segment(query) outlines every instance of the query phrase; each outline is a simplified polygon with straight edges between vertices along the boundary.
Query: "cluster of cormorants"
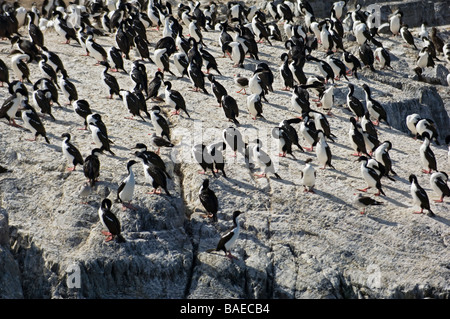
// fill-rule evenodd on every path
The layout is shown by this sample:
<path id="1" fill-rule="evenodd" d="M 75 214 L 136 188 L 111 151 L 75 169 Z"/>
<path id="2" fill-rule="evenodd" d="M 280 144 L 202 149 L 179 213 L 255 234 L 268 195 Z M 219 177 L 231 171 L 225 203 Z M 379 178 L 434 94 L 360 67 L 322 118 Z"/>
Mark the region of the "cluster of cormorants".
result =
<path id="1" fill-rule="evenodd" d="M 261 140 L 248 141 L 240 133 L 238 100 L 228 93 L 230 88 L 219 81 L 222 74 L 230 74 L 229 70 L 220 70 L 216 58 L 225 57 L 231 59 L 230 67 L 248 69 L 248 61 L 255 65 L 250 78 L 236 74 L 234 82 L 246 99 L 247 108 L 253 119 L 263 118 L 263 105 L 276 86 L 291 93 L 291 107 L 298 117 L 284 120 L 272 130 L 272 136 L 279 142 L 279 156 L 293 155 L 293 146 L 301 152 L 314 151 L 321 168 L 333 168 L 331 148 L 328 143 L 336 138 L 326 117 L 333 115 L 335 82 L 344 78 L 349 83 L 346 104 L 353 114 L 349 119 L 349 143 L 361 164 L 361 175 L 368 186 L 360 191 L 377 188 L 376 196 L 385 195 L 381 179 L 396 176 L 389 154 L 393 144 L 389 141 L 379 141 L 377 125 L 389 125 L 389 115 L 380 103 L 373 98 L 368 84 L 361 85 L 366 97 L 365 104 L 354 95 L 355 86 L 349 78 L 359 79 L 358 72 L 365 68 L 376 73 L 375 64 L 379 63 L 380 69 L 391 68 L 391 55 L 380 40 L 379 28 L 387 27 L 393 36 L 401 36 L 405 43 L 418 52 L 414 70 L 419 75 L 441 58 L 450 62 L 450 43 L 445 44 L 435 26 L 429 30 L 422 24 L 419 38 L 415 38 L 403 22 L 403 12 L 396 10 L 385 25 L 377 26 L 374 12 L 364 11 L 358 3 L 353 11 L 347 7 L 347 1 L 336 1 L 330 8 L 328 17 L 318 18 L 307 0 L 287 1 L 269 1 L 264 9 L 230 0 L 224 7 L 212 1 L 203 6 L 199 1 L 180 2 L 175 9 L 170 1 L 150 0 L 77 0 L 68 4 L 60 0 L 46 0 L 40 8 L 36 3 L 27 10 L 16 1 L 14 5 L 2 4 L 0 13 L 0 37 L 7 38 L 14 47 L 9 54 L 10 63 L 0 60 L 0 83 L 6 83 L 9 96 L 1 103 L 0 118 L 5 118 L 11 126 L 20 127 L 15 120 L 20 117 L 25 128 L 32 132 L 34 142 L 41 135 L 49 144 L 43 114 L 55 121 L 52 110 L 62 93 L 91 134 L 95 147 L 85 159 L 71 141 L 70 131 L 62 134 L 62 152 L 74 171 L 80 165 L 88 181 L 79 195 L 85 199 L 100 176 L 100 154 L 107 152 L 114 156 L 114 142 L 109 138 L 107 128 L 100 115 L 91 110 L 88 100 L 82 99 L 61 58 L 49 48 L 54 48 L 44 36 L 52 28 L 64 44 L 77 43 L 85 54 L 97 61 L 94 65 L 103 67 L 102 79 L 111 100 L 115 96 L 121 100 L 133 119 L 150 120 L 154 130 L 150 138 L 154 152 L 141 143 L 134 146 L 136 159 L 142 162 L 146 179 L 154 188 L 151 193 L 171 195 L 166 184 L 170 177 L 159 149 L 176 146 L 171 140 L 170 124 L 157 103 L 162 101 L 173 110 L 173 115 L 185 115 L 188 119 L 193 106 L 183 93 L 174 89 L 171 83 L 187 76 L 198 94 L 212 95 L 232 125 L 223 130 L 223 141 L 207 145 L 201 144 L 193 146 L 192 153 L 205 174 L 209 169 L 215 178 L 220 171 L 226 179 L 223 151 L 228 148 L 244 155 L 247 162 L 257 164 L 261 170 L 257 177 L 266 177 L 269 173 L 281 179 L 268 153 L 264 152 Z M 436 159 L 430 145 L 439 140 L 438 131 L 432 120 L 413 114 L 406 119 L 408 127 L 415 136 L 423 140 L 420 155 L 425 172 L 431 174 L 431 186 L 443 202 L 444 196 L 450 196 L 447 173 L 437 170 Z M 111 212 L 112 201 L 106 198 L 102 201 L 99 213 L 108 241 L 114 238 L 123 243 L 119 219 Z M 135 209 L 131 204 L 134 194 L 135 180 L 132 168 L 136 161 L 131 159 L 127 164 L 128 175 L 118 187 L 116 201 L 123 203 L 123 209 Z M 209 186 L 210 180 L 205 178 L 200 188 L 199 198 L 209 217 L 216 223 L 219 200 Z M 269 62 L 279 64 L 280 83 L 275 83 L 276 76 L 258 51 L 261 45 L 271 46 L 278 42 L 284 46 L 285 52 L 277 59 Z M 413 203 L 433 216 L 427 195 L 412 173 L 410 180 Z M 233 214 L 234 228 L 222 238 L 217 247 L 231 257 L 230 250 L 239 233 L 238 210 Z M 301 182 L 307 192 L 314 192 L 316 173 L 309 157 L 301 173 Z M 203 35 L 207 32 L 215 33 L 223 56 L 214 56 Z M 358 192 L 354 203 L 365 211 L 366 207 L 381 203 Z M 120 88 L 115 72 L 128 76 L 134 90 Z M 306 63 L 315 64 L 320 72 L 312 77 L 303 72 Z M 102 37 L 113 37 L 116 45 L 107 48 L 96 40 Z M 30 74 L 28 63 L 38 63 L 40 74 Z M 347 49 L 350 39 L 359 47 L 354 55 Z M 149 62 L 159 69 L 153 74 L 146 74 Z M 308 143 L 309 147 L 300 146 L 300 136 Z M 124 60 L 131 60 L 131 70 L 126 69 Z M 313 100 L 324 112 L 310 107 Z M 154 103 L 149 111 L 146 106 L 149 100 Z M 321 59 L 318 51 L 325 52 L 326 57 Z M 134 48 L 137 58 L 131 56 Z M 311 100 L 310 93 L 318 97 Z M 155 33 L 162 36 L 155 40 Z"/>

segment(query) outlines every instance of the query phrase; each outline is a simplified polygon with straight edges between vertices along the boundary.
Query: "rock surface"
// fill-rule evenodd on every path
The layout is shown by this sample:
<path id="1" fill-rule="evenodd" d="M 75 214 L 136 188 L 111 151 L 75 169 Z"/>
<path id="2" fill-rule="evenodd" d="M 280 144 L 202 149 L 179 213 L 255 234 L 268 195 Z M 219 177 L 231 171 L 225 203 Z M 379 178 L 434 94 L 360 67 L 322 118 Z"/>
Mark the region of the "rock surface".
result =
<path id="1" fill-rule="evenodd" d="M 192 159 L 191 148 L 198 143 L 222 142 L 222 130 L 231 125 L 213 96 L 191 91 L 190 79 L 164 75 L 185 98 L 192 118 L 171 115 L 172 109 L 163 103 L 148 100 L 147 106 L 159 105 L 171 124 L 173 148 L 160 150 L 170 173 L 169 190 L 173 196 L 150 194 L 151 187 L 145 178 L 140 164 L 133 166 L 137 182 L 133 203 L 137 210 L 122 210 L 122 204 L 114 203 L 113 210 L 121 223 L 126 243 L 105 242 L 97 212 L 104 197 L 115 199 L 119 182 L 126 176 L 126 162 L 134 157 L 131 149 L 137 142 L 150 145 L 149 134 L 155 131 L 150 121 L 124 119 L 130 115 L 118 98 L 106 99 L 108 93 L 101 83 L 102 68 L 92 57 L 80 56 L 85 53 L 77 43 L 65 45 L 53 29 L 44 32 L 48 46 L 60 56 L 81 98 L 89 101 L 92 110 L 101 114 L 113 143 L 112 149 L 117 155 L 101 155 L 100 181 L 92 191 L 87 204 L 82 204 L 77 192 L 85 180 L 81 167 L 70 173 L 61 150 L 61 133 L 70 132 L 74 143 L 85 158 L 93 147 L 90 132 L 76 130 L 84 125 L 60 91 L 61 107 L 53 106 L 54 121 L 43 117 L 50 144 L 39 137 L 36 142 L 27 141 L 31 133 L 24 129 L 11 127 L 2 119 L 0 125 L 0 164 L 11 170 L 0 175 L 0 298 L 7 298 L 315 298 L 449 298 L 450 294 L 450 228 L 449 198 L 439 204 L 432 201 L 438 198 L 429 185 L 429 175 L 422 173 L 419 154 L 420 141 L 413 140 L 404 124 L 406 115 L 416 113 L 433 119 L 439 128 L 441 140 L 449 133 L 450 94 L 448 86 L 428 84 L 414 80 L 415 51 L 405 46 L 400 38 L 379 37 L 393 56 L 393 70 L 361 71 L 359 79 L 348 77 L 356 88 L 356 96 L 364 101 L 362 84 L 367 83 L 373 89 L 373 95 L 388 111 L 391 127 L 381 124 L 378 132 L 381 141 L 388 140 L 394 145 L 390 153 L 397 176 L 381 180 L 386 196 L 381 196 L 382 206 L 368 208 L 364 216 L 352 202 L 354 193 L 366 186 L 348 140 L 349 119 L 352 114 L 345 105 L 347 80 L 336 81 L 333 116 L 327 117 L 337 141 L 329 142 L 335 169 L 321 170 L 314 151 L 302 153 L 294 147 L 295 158 L 278 156 L 278 144 L 271 136 L 272 129 L 282 120 L 299 116 L 290 105 L 291 92 L 283 91 L 279 72 L 280 56 L 285 51 L 283 43 L 260 44 L 261 60 L 268 63 L 275 75 L 274 91 L 263 104 L 264 119 L 253 120 L 247 110 L 246 96 L 239 93 L 233 81 L 236 73 L 250 77 L 258 61 L 247 58 L 244 63 L 245 69 L 233 69 L 231 60 L 221 58 L 217 31 L 204 33 L 207 49 L 216 57 L 223 75 L 216 78 L 238 102 L 240 131 L 252 141 L 258 136 L 263 142 L 263 149 L 269 153 L 281 178 L 256 178 L 259 168 L 248 169 L 241 153 L 234 157 L 231 150 L 225 149 L 227 177 L 197 174 L 201 167 Z M 234 209 L 243 211 L 240 236 L 232 252 L 237 258 L 231 261 L 220 252 L 207 253 L 232 224 L 231 216 Z M 221 203 L 216 224 L 203 217 L 204 210 L 198 199 L 198 190 L 206 176 Z M 418 208 L 412 206 L 408 175 L 417 174 L 421 186 L 427 191 L 435 217 L 413 214 Z M 299 174 L 307 158 L 312 158 L 317 174 L 315 193 L 304 193 Z M 446 145 L 431 145 L 436 155 L 439 170 L 450 172 Z M 10 43 L 3 40 L 0 44 L 0 58 L 10 66 Z M 123 89 L 132 89 L 134 85 L 126 73 L 114 73 Z M 31 79 L 33 83 L 43 76 L 35 63 L 30 63 Z M 152 52 L 162 32 L 148 29 Z M 115 44 L 113 35 L 98 38 L 97 42 L 107 48 Z M 305 67 L 306 76 L 320 75 L 316 65 L 308 62 Z M 150 80 L 158 68 L 153 64 L 145 63 Z M 126 71 L 139 56 L 132 51 L 132 61 L 125 60 Z M 4 101 L 10 94 L 4 86 L 0 91 L 0 100 Z M 449 42 L 448 25 L 438 28 Z M 325 53 L 320 48 L 312 54 L 324 59 Z M 345 47 L 353 53 L 357 48 L 353 41 Z M 437 64 L 450 69 L 449 64 L 443 60 Z M 374 197 L 375 190 L 369 189 L 368 196 Z M 322 110 L 311 101 L 312 109 Z"/>

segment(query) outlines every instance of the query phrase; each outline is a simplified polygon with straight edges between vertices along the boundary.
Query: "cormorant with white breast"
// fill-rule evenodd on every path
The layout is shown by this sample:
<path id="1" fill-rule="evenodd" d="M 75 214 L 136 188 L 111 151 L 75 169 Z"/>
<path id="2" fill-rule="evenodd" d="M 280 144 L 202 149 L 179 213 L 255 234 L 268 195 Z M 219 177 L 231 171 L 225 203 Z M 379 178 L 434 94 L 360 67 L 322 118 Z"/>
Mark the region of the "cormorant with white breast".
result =
<path id="1" fill-rule="evenodd" d="M 232 228 L 222 236 L 218 243 L 216 248 L 207 250 L 208 253 L 215 251 L 224 251 L 224 252 L 229 259 L 235 258 L 231 253 L 231 248 L 233 248 L 240 233 L 240 227 L 238 218 L 243 213 L 240 211 L 234 211 L 233 214 L 233 228 Z"/>
<path id="2" fill-rule="evenodd" d="M 63 138 L 62 145 L 62 150 L 64 157 L 74 166 L 68 168 L 69 171 L 73 171 L 75 170 L 77 165 L 82 165 L 84 164 L 84 160 L 79 150 L 70 142 L 71 136 L 69 133 L 64 133 L 60 136 Z"/>
<path id="3" fill-rule="evenodd" d="M 136 185 L 134 174 L 132 168 L 132 166 L 138 162 L 131 160 L 127 164 L 127 168 L 128 174 L 125 179 L 122 180 L 117 191 L 117 197 L 116 201 L 122 203 L 122 209 L 124 210 L 127 208 L 132 209 L 136 209 L 130 204 L 133 198 L 135 187 L 135 183 Z"/>
<path id="4" fill-rule="evenodd" d="M 32 106 L 26 100 L 22 109 L 21 115 L 24 125 L 24 127 L 31 131 L 34 136 L 34 139 L 27 139 L 33 141 L 37 141 L 37 136 L 41 135 L 49 145 L 51 143 L 47 137 L 45 128 L 39 116 Z"/>
<path id="5" fill-rule="evenodd" d="M 443 201 L 445 196 L 450 197 L 450 189 L 447 183 L 448 183 L 448 174 L 442 171 L 437 171 L 430 176 L 430 185 L 433 190 L 440 197 L 437 201 L 436 199 L 435 202 L 440 203 L 444 202 Z"/>
<path id="6" fill-rule="evenodd" d="M 164 84 L 166 86 L 165 91 L 165 101 L 169 106 L 174 108 L 173 115 L 179 115 L 181 111 L 184 111 L 189 118 L 191 117 L 187 111 L 186 104 L 185 100 L 183 96 L 179 91 L 175 90 L 172 89 L 172 83 L 169 81 L 165 81 Z"/>
<path id="7" fill-rule="evenodd" d="M 143 167 L 146 180 L 152 185 L 153 189 L 150 193 L 149 191 L 148 194 L 161 194 L 161 190 L 159 188 L 161 187 L 170 198 L 171 196 L 168 190 L 167 185 L 167 179 L 166 175 L 163 170 L 149 162 L 146 157 L 143 153 L 137 153 L 136 155 L 142 162 Z"/>
<path id="8" fill-rule="evenodd" d="M 367 187 L 363 189 L 357 189 L 360 191 L 365 192 L 370 188 L 377 188 L 378 192 L 374 195 L 376 196 L 380 196 L 378 195 L 382 194 L 386 196 L 383 190 L 382 189 L 381 180 L 381 176 L 372 168 L 368 166 L 368 158 L 365 156 L 361 156 L 356 160 L 360 162 L 361 162 L 361 168 L 360 168 L 363 179 L 367 182 Z"/>
<path id="9" fill-rule="evenodd" d="M 103 235 L 107 236 L 105 240 L 107 243 L 115 238 L 117 243 L 124 243 L 125 241 L 124 237 L 121 234 L 121 227 L 120 223 L 118 219 L 111 211 L 112 203 L 110 199 L 106 198 L 107 199 L 103 199 L 101 206 L 98 211 L 99 218 L 103 226 L 109 230 L 107 231 L 102 231 Z"/>
<path id="10" fill-rule="evenodd" d="M 425 190 L 419 185 L 418 180 L 416 175 L 412 174 L 409 177 L 410 186 L 410 190 L 413 202 L 413 205 L 418 206 L 422 209 L 418 212 L 413 212 L 416 214 L 422 214 L 424 209 L 428 210 L 428 216 L 433 217 L 435 216 L 434 212 L 431 209 L 430 205 L 429 198 Z"/>

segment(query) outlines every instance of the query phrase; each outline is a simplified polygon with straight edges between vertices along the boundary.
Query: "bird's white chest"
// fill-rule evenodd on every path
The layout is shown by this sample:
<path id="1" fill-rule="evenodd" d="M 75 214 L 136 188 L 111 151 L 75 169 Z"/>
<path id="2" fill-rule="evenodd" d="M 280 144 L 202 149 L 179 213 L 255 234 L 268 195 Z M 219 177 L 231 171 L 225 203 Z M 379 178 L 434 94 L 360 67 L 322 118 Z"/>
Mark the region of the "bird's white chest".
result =
<path id="1" fill-rule="evenodd" d="M 130 171 L 130 173 L 128 177 L 123 181 L 125 184 L 124 188 L 123 189 L 120 194 L 120 196 L 121 200 L 127 202 L 131 201 L 134 193 L 135 185 L 135 180 L 133 171 Z"/>
<path id="2" fill-rule="evenodd" d="M 313 167 L 311 165 L 307 164 L 305 168 L 303 170 L 303 181 L 302 181 L 304 186 L 308 186 L 309 187 L 314 186 L 315 182 L 315 171 Z"/>

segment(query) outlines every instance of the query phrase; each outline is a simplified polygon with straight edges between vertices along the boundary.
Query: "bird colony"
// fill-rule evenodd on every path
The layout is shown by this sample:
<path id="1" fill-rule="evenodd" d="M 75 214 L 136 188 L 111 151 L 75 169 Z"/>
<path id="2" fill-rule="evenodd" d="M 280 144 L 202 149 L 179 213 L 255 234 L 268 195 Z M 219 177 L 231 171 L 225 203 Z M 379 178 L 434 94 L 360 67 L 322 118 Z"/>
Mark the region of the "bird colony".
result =
<path id="1" fill-rule="evenodd" d="M 389 20 L 378 26 L 373 12 L 340 0 L 329 7 L 329 16 L 318 17 L 307 0 L 266 2 L 253 5 L 242 2 L 198 2 L 101 0 L 65 2 L 54 0 L 24 8 L 19 2 L 2 5 L 0 20 L 0 121 L 1 207 L 8 212 L 10 226 L 40 241 L 52 241 L 61 249 L 76 227 L 80 241 L 96 242 L 100 247 L 139 245 L 142 239 L 135 235 L 144 229 L 156 231 L 164 219 L 165 229 L 173 222 L 198 231 L 195 248 L 198 259 L 215 258 L 233 263 L 251 258 L 256 242 L 271 239 L 272 249 L 289 243 L 295 249 L 313 224 L 325 231 L 334 230 L 333 235 L 319 235 L 339 243 L 351 231 L 363 233 L 398 225 L 428 225 L 441 240 L 450 233 L 449 197 L 450 141 L 432 119 L 422 116 L 420 110 L 411 110 L 403 120 L 409 131 L 404 133 L 391 126 L 392 112 L 384 105 L 407 98 L 401 90 L 377 81 L 377 77 L 394 78 L 421 86 L 432 86 L 445 95 L 450 84 L 431 84 L 419 79 L 439 65 L 450 69 L 450 39 L 442 27 L 407 28 L 402 12 L 393 7 Z M 140 222 L 145 214 L 155 216 L 150 226 Z M 39 228 L 54 227 L 51 240 Z M 449 250 L 442 244 L 430 250 L 436 252 Z M 400 242 L 399 235 L 390 235 L 389 241 Z M 421 239 L 411 244 L 420 251 Z M 409 248 L 389 247 L 396 252 Z M 67 216 L 76 209 L 80 216 Z M 171 207 L 182 215 L 168 213 Z"/>

